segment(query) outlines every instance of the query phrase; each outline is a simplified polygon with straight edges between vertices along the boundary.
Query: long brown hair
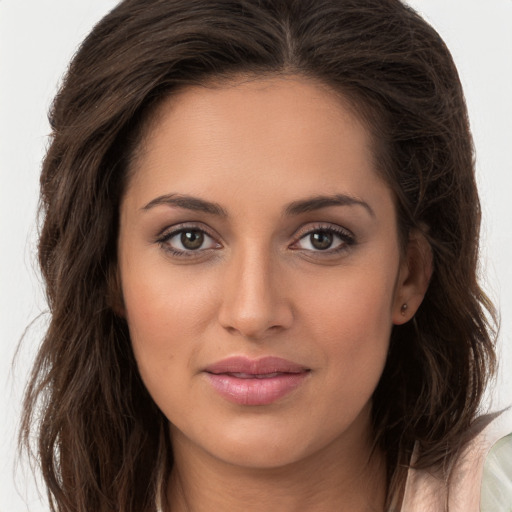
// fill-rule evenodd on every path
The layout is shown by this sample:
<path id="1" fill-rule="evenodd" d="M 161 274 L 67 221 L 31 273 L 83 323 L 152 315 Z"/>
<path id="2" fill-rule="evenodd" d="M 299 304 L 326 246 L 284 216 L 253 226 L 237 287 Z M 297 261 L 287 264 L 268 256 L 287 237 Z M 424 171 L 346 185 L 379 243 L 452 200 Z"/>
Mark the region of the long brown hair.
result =
<path id="1" fill-rule="evenodd" d="M 39 259 L 46 286 L 51 321 L 37 357 L 25 399 L 21 441 L 27 445 L 35 432 L 38 444 L 36 450 L 53 512 L 148 512 L 156 510 L 161 486 L 169 475 L 173 460 L 165 419 L 142 384 L 133 355 L 126 322 L 115 313 L 119 297 L 116 267 L 118 211 L 130 163 L 147 121 L 157 104 L 180 88 L 241 75 L 297 74 L 319 80 L 347 97 L 373 134 L 376 167 L 394 192 L 402 241 L 412 228 L 421 229 L 433 249 L 434 271 L 425 299 L 413 321 L 393 329 L 387 364 L 372 401 L 375 442 L 387 453 L 389 510 L 397 506 L 415 441 L 418 447 L 417 467 L 447 467 L 476 414 L 485 385 L 494 365 L 493 307 L 477 283 L 477 269 L 480 210 L 474 175 L 473 150 L 462 89 L 451 56 L 438 34 L 412 10 L 397 0 L 124 0 L 100 22 L 82 44 L 72 62 L 51 110 L 52 137 L 41 175 L 41 223 Z"/>

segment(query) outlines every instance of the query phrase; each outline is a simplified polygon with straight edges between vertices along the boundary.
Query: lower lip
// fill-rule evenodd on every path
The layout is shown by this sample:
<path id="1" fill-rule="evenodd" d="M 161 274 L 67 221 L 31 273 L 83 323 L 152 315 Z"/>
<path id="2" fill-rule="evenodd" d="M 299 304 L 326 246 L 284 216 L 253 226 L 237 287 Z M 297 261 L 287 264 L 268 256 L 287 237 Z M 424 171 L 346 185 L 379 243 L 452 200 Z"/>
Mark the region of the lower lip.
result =
<path id="1" fill-rule="evenodd" d="M 212 387 L 223 397 L 229 401 L 241 405 L 267 405 L 277 401 L 290 393 L 302 384 L 309 372 L 302 372 L 298 373 L 286 373 L 268 378 L 251 378 L 245 379 L 226 374 L 206 374 Z"/>

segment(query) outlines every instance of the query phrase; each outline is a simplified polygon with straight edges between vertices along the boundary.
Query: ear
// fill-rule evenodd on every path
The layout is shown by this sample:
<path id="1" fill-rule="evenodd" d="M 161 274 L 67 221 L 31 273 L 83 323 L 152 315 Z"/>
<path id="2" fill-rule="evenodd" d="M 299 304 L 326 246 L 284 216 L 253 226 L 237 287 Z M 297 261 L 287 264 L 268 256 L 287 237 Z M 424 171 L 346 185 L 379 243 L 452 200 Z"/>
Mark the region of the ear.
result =
<path id="1" fill-rule="evenodd" d="M 423 233 L 419 230 L 415 229 L 410 234 L 405 254 L 402 260 L 396 286 L 393 306 L 392 317 L 393 324 L 398 325 L 404 324 L 412 318 L 415 314 L 422 302 L 428 287 L 433 270 L 433 260 L 431 247 Z"/>

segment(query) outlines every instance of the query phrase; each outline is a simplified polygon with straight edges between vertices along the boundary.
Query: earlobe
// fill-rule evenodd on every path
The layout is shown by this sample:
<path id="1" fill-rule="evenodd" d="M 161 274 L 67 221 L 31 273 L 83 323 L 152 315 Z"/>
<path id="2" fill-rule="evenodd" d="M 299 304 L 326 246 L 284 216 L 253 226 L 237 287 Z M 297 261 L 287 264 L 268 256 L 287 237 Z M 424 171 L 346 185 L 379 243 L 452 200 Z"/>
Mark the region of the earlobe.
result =
<path id="1" fill-rule="evenodd" d="M 395 293 L 392 316 L 393 324 L 398 325 L 406 323 L 413 317 L 420 306 L 427 291 L 433 270 L 433 259 L 431 247 L 424 234 L 419 230 L 414 230 L 410 235 L 405 254 L 402 261 Z"/>

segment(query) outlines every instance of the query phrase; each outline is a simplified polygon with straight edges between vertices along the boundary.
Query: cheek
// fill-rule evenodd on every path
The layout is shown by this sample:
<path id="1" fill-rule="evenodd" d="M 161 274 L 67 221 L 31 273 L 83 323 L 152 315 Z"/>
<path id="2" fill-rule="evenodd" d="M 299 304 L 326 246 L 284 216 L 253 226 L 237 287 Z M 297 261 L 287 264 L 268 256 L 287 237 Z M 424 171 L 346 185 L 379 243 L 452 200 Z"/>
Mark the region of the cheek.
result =
<path id="1" fill-rule="evenodd" d="M 169 272 L 170 265 L 165 260 L 151 265 L 146 263 L 139 265 L 129 265 L 122 273 L 123 295 L 128 323 L 139 334 L 152 339 L 167 338 L 177 330 L 184 333 L 194 330 L 198 325 L 197 320 L 204 319 L 204 309 L 208 305 L 209 289 L 208 283 L 195 270 L 195 275 L 190 275 L 192 271 L 185 269 L 179 272 Z M 130 268 L 137 269 L 132 272 Z"/>
<path id="2" fill-rule="evenodd" d="M 335 276 L 328 276 L 320 282 L 311 283 L 300 292 L 304 297 L 303 304 L 309 318 L 314 321 L 320 331 L 324 331 L 325 338 L 329 338 L 336 333 L 341 337 L 345 338 L 350 334 L 352 338 L 366 337 L 371 333 L 378 334 L 389 333 L 392 323 L 392 311 L 394 284 L 394 277 L 393 272 L 379 272 L 366 267 L 359 269 L 346 269 Z"/>
<path id="3" fill-rule="evenodd" d="M 209 289 L 208 283 L 190 279 L 186 271 L 170 274 L 168 265 L 151 265 L 137 265 L 137 272 L 122 272 L 123 294 L 126 316 L 135 357 L 142 377 L 149 388 L 152 381 L 158 382 L 158 374 L 166 382 L 177 372 L 185 371 L 191 368 L 194 353 L 198 350 L 201 329 L 211 316 L 210 312 Z"/>
<path id="4" fill-rule="evenodd" d="M 211 312 L 207 282 L 197 288 L 198 281 L 191 281 L 186 270 L 170 273 L 168 265 L 139 265 L 136 273 L 124 272 L 123 289 L 126 314 L 134 354 L 141 378 L 154 401 L 171 421 L 176 420 L 176 411 L 181 412 L 190 408 L 190 403 L 197 402 L 196 388 L 190 388 L 190 378 L 197 370 L 197 356 L 201 349 L 201 331 Z"/>
<path id="5" fill-rule="evenodd" d="M 337 383 L 347 392 L 347 396 L 354 395 L 354 390 L 371 394 L 379 379 L 386 360 L 392 326 L 392 304 L 394 284 L 394 272 L 384 273 L 367 268 L 358 270 L 350 269 L 337 277 L 304 289 L 300 292 L 303 296 L 303 317 L 307 319 L 308 326 L 304 326 L 304 330 L 309 332 L 310 339 L 314 339 L 323 356 L 324 364 L 333 371 L 326 373 L 333 385 Z"/>

